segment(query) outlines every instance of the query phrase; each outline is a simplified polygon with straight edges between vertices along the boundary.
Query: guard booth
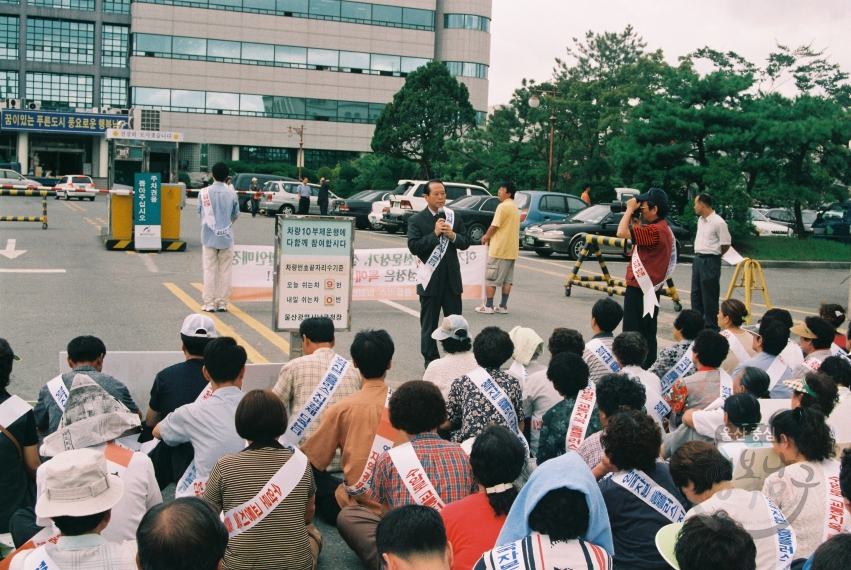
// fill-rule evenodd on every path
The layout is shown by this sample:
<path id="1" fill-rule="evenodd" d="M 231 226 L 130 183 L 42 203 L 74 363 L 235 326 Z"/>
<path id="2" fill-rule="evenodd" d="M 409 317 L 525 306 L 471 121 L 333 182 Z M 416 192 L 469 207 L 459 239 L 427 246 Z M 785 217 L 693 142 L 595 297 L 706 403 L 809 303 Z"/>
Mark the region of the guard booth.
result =
<path id="1" fill-rule="evenodd" d="M 179 142 L 184 139 L 182 133 L 128 129 L 110 129 L 105 132 L 109 147 L 109 188 L 113 189 L 116 185 L 129 188 L 133 187 L 136 173 L 158 173 L 163 184 L 177 183 L 177 153 Z"/>

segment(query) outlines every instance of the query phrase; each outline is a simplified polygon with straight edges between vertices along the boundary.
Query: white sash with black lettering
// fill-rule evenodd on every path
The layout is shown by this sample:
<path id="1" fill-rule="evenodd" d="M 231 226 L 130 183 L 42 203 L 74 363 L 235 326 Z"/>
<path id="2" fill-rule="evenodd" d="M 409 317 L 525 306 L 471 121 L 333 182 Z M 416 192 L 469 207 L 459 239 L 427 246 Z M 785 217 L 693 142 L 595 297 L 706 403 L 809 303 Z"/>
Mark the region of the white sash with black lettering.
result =
<path id="1" fill-rule="evenodd" d="M 719 333 L 728 340 L 729 348 L 736 357 L 739 363 L 747 361 L 750 357 L 747 351 L 737 336 L 728 330 L 723 330 Z"/>
<path id="2" fill-rule="evenodd" d="M 7 428 L 33 408 L 28 403 L 18 396 L 12 395 L 0 405 L 0 426 Z"/>
<path id="3" fill-rule="evenodd" d="M 427 475 L 411 443 L 409 442 L 394 448 L 390 449 L 388 453 L 398 473 L 416 504 L 428 506 L 440 511 L 445 505 Z"/>
<path id="4" fill-rule="evenodd" d="M 788 367 L 779 355 L 778 355 L 766 371 L 770 378 L 769 390 L 773 389 L 785 372 Z"/>
<path id="5" fill-rule="evenodd" d="M 628 471 L 621 471 L 613 474 L 611 480 L 629 491 L 663 516 L 673 523 L 683 522 L 685 510 L 678 500 L 642 471 L 636 469 Z"/>
<path id="6" fill-rule="evenodd" d="M 448 248 L 449 243 L 449 238 L 442 234 L 439 237 L 439 242 L 427 259 L 424 263 L 418 260 L 417 275 L 417 281 L 425 289 L 427 288 L 432 275 L 443 258 Z M 453 227 L 455 213 L 450 208 L 443 207 L 446 217 L 446 223 Z"/>
<path id="7" fill-rule="evenodd" d="M 724 370 L 719 368 L 718 370 L 720 378 L 719 377 L 720 391 L 720 397 L 722 401 L 726 399 L 733 394 L 733 380 L 731 376 Z"/>
<path id="8" fill-rule="evenodd" d="M 309 426 L 322 412 L 341 383 L 345 374 L 352 364 L 340 355 L 335 354 L 332 362 L 314 391 L 302 407 L 293 417 L 287 429 L 280 440 L 283 445 L 289 445 L 293 447 L 298 447 L 300 441 Z"/>
<path id="9" fill-rule="evenodd" d="M 216 228 L 216 219 L 213 210 L 209 193 L 209 187 L 202 189 L 199 193 L 199 197 L 202 207 L 203 216 L 202 220 L 203 224 L 208 226 L 215 234 L 217 236 L 223 236 L 228 235 L 232 226 L 232 222 L 227 225 L 224 229 L 218 230 Z"/>
<path id="10" fill-rule="evenodd" d="M 612 352 L 605 346 L 600 339 L 593 339 L 586 343 L 585 348 L 591 352 L 597 359 L 613 373 L 617 373 L 620 372 L 620 368 Z"/>
<path id="11" fill-rule="evenodd" d="M 230 539 L 254 527 L 278 506 L 293 490 L 303 478 L 308 462 L 307 456 L 297 449 L 292 448 L 293 456 L 282 466 L 278 470 L 264 486 L 257 495 L 248 501 L 224 513 L 223 521 L 228 532 Z"/>
<path id="12" fill-rule="evenodd" d="M 50 558 L 46 551 L 46 545 L 41 545 L 26 557 L 23 568 L 25 570 L 61 570 L 57 563 Z"/>
<path id="13" fill-rule="evenodd" d="M 520 430 L 517 416 L 512 403 L 506 394 L 491 376 L 487 372 L 484 368 L 479 367 L 466 374 L 497 410 L 504 419 L 510 429 L 514 432 L 525 448 L 527 458 L 530 453 L 529 446 Z"/>
<path id="14" fill-rule="evenodd" d="M 849 354 L 836 344 L 832 343 L 830 350 L 832 356 L 837 356 L 843 359 L 851 365 L 851 357 L 849 357 Z"/>
<path id="15" fill-rule="evenodd" d="M 67 402 L 69 396 L 69 392 L 62 379 L 62 374 L 50 380 L 47 384 L 47 388 L 50 394 L 53 398 L 60 409 L 64 412 Z"/>
<path id="16" fill-rule="evenodd" d="M 840 462 L 830 459 L 822 462 L 824 472 L 827 494 L 825 526 L 823 536 L 823 541 L 826 541 L 832 537 L 843 532 L 846 514 L 845 510 L 843 497 L 841 493 L 839 480 L 840 474 Z"/>
<path id="17" fill-rule="evenodd" d="M 655 309 L 660 306 L 655 292 L 661 288 L 673 272 L 676 265 L 676 240 L 672 231 L 667 227 L 672 241 L 672 245 L 668 268 L 665 276 L 659 284 L 654 285 L 647 272 L 644 265 L 639 256 L 637 247 L 634 248 L 631 261 L 631 264 L 634 276 L 640 287 L 644 296 L 643 315 L 652 315 Z"/>
<path id="18" fill-rule="evenodd" d="M 197 475 L 197 467 L 194 458 L 176 485 L 175 493 L 175 497 L 192 496 L 202 496 L 206 484 L 207 478 L 199 478 Z M 201 402 L 209 398 L 213 394 L 212 385 L 208 384 L 206 388 L 196 398 L 195 403 Z"/>
<path id="19" fill-rule="evenodd" d="M 357 496 L 367 492 L 370 488 L 370 483 L 375 466 L 381 455 L 392 448 L 398 432 L 390 423 L 389 418 L 389 401 L 393 391 L 390 387 L 388 391 L 382 413 L 374 440 L 362 474 L 354 485 L 344 485 L 345 491 L 351 496 Z"/>
<path id="20" fill-rule="evenodd" d="M 645 408 L 647 412 L 657 423 L 661 427 L 663 427 L 663 420 L 669 415 L 672 410 L 671 406 L 665 401 L 663 397 L 645 384 L 635 375 L 628 375 L 632 380 L 644 386 L 646 395 Z"/>
<path id="21" fill-rule="evenodd" d="M 525 381 L 528 376 L 528 372 L 525 366 L 518 359 L 514 359 L 511 366 L 507 372 L 511 374 L 517 378 L 521 383 L 521 385 L 525 384 Z"/>
<path id="22" fill-rule="evenodd" d="M 585 439 L 590 420 L 596 401 L 596 393 L 594 384 L 589 381 L 589 386 L 578 393 L 570 419 L 566 436 L 566 451 L 576 451 Z"/>
<path id="23" fill-rule="evenodd" d="M 776 559 L 775 570 L 787 570 L 790 566 L 793 559 L 793 554 L 797 548 L 796 537 L 794 531 L 787 521 L 781 510 L 774 504 L 769 497 L 763 494 L 765 503 L 775 529 Z"/>
<path id="24" fill-rule="evenodd" d="M 678 380 L 684 377 L 687 372 L 694 366 L 693 355 L 693 341 L 684 354 L 676 364 L 660 379 L 661 385 L 661 393 L 665 395 Z"/>

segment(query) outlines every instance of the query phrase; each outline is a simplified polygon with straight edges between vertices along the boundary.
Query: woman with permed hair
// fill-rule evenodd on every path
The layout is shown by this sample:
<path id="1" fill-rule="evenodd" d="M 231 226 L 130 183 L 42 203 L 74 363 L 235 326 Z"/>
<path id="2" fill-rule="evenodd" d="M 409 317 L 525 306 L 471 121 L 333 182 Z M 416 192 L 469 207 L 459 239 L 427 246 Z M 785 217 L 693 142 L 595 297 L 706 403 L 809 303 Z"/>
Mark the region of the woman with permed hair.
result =
<path id="1" fill-rule="evenodd" d="M 721 333 L 729 342 L 729 353 L 720 367 L 731 375 L 739 365 L 753 357 L 756 353 L 752 345 L 752 335 L 741 328 L 749 314 L 745 304 L 737 299 L 728 299 L 721 302 L 717 319 L 717 323 Z"/>

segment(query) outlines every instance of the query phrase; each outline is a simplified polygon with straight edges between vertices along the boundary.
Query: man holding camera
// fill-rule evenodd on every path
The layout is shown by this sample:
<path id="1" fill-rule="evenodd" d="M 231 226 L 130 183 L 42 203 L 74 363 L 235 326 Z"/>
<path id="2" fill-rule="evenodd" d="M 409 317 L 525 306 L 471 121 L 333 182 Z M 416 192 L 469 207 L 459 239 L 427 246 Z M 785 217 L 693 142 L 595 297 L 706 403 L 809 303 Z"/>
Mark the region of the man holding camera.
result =
<path id="1" fill-rule="evenodd" d="M 622 331 L 637 331 L 645 337 L 648 345 L 648 354 L 644 364 L 645 369 L 652 365 L 657 355 L 657 321 L 659 305 L 659 290 L 663 287 L 667 278 L 673 273 L 676 263 L 675 238 L 665 219 L 669 210 L 668 198 L 664 190 L 654 187 L 647 192 L 636 196 L 627 202 L 625 212 L 618 226 L 617 237 L 632 240 L 633 246 L 632 260 L 627 269 Z"/>

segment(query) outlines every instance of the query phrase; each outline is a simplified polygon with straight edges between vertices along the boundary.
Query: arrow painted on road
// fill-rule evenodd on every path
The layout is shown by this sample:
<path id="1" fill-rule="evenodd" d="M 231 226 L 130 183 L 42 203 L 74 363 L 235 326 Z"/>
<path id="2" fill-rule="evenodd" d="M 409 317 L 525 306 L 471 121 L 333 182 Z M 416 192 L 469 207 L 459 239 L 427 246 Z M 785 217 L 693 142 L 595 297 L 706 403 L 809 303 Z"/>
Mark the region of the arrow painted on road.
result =
<path id="1" fill-rule="evenodd" d="M 0 250 L 0 254 L 10 259 L 14 259 L 23 254 L 26 253 L 26 250 L 15 250 L 16 243 L 16 239 L 7 239 L 5 250 Z"/>

